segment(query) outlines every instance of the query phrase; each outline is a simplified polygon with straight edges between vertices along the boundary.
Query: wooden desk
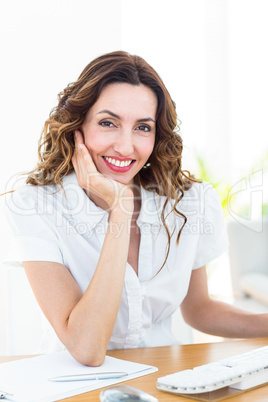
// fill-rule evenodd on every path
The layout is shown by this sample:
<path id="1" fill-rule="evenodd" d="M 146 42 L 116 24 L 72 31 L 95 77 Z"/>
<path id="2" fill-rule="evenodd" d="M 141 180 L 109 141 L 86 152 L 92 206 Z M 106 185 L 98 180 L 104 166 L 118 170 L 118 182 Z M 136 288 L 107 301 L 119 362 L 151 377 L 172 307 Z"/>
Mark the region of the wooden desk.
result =
<path id="1" fill-rule="evenodd" d="M 199 344 L 172 346 L 168 347 L 146 348 L 108 351 L 107 354 L 114 357 L 140 363 L 156 366 L 159 370 L 155 373 L 151 374 L 121 383 L 123 385 L 130 385 L 146 391 L 162 401 L 168 402 L 173 401 L 182 401 L 189 402 L 191 399 L 173 395 L 156 390 L 156 382 L 157 378 L 177 371 L 192 368 L 195 366 L 222 359 L 236 354 L 243 353 L 252 349 L 268 345 L 268 337 L 263 339 L 247 340 L 235 340 L 226 342 Z M 268 385 L 266 385 L 225 400 L 229 402 L 263 402 L 268 401 Z M 99 395 L 102 390 L 97 390 L 88 393 L 65 399 L 66 402 L 78 402 L 99 401 Z M 7 357 L 1 356 L 0 363 L 13 360 L 21 357 Z"/>

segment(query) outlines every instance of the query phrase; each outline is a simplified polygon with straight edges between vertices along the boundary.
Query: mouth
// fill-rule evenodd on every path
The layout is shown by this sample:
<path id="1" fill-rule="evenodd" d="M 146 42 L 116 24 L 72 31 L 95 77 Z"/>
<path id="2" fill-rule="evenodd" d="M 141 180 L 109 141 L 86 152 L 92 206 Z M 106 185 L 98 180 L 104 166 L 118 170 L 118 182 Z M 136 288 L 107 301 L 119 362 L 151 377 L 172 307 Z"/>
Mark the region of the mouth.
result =
<path id="1" fill-rule="evenodd" d="M 112 170 L 118 172 L 125 172 L 131 169 L 133 165 L 136 161 L 133 159 L 121 159 L 121 160 L 106 156 L 103 156 L 103 158 L 107 166 Z"/>

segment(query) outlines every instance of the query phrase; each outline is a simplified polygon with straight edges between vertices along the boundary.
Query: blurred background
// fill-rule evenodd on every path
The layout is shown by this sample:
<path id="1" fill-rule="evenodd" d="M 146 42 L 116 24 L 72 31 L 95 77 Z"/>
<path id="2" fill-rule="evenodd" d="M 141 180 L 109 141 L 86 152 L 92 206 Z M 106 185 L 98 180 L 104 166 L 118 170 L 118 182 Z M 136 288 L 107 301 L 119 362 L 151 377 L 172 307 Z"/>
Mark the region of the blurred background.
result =
<path id="1" fill-rule="evenodd" d="M 268 64 L 267 49 L 268 27 L 268 2 L 264 0 L 69 0 L 13 0 L 1 3 L 0 24 L 1 52 L 1 103 L 0 194 L 11 188 L 17 174 L 31 170 L 37 162 L 37 144 L 43 124 L 51 110 L 57 104 L 57 94 L 69 83 L 77 79 L 83 68 L 94 58 L 109 51 L 124 50 L 144 57 L 159 73 L 176 103 L 181 135 L 184 143 L 183 166 L 197 176 L 210 182 L 217 190 L 221 198 L 230 239 L 230 251 L 208 266 L 209 287 L 211 294 L 215 297 L 237 303 L 241 300 L 254 311 L 268 310 L 268 302 L 265 298 L 268 270 L 267 231 L 268 199 L 267 192 L 268 148 L 267 121 L 268 99 Z M 7 307 L 7 283 L 5 270 L 0 267 L 0 355 L 7 352 L 6 324 L 9 319 Z M 9 242 L 9 236 L 3 213 L 4 197 L 0 197 L 0 261 L 1 267 Z M 262 285 L 263 297 L 254 304 L 256 294 L 260 294 L 258 283 Z M 199 333 L 193 341 L 207 341 Z M 250 273 L 262 275 L 254 279 L 247 277 Z M 247 284 L 257 283 L 253 290 Z M 245 273 L 242 284 L 240 280 Z"/>

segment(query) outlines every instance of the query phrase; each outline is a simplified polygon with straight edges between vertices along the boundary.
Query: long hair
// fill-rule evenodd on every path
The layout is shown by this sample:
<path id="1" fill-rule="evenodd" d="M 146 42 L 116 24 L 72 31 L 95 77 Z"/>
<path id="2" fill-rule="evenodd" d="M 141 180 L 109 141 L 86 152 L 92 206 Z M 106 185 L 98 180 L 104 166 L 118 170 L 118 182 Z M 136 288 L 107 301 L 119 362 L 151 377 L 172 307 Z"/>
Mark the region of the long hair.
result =
<path id="1" fill-rule="evenodd" d="M 145 169 L 141 169 L 134 180 L 150 191 L 154 191 L 167 197 L 161 213 L 161 218 L 168 237 L 168 248 L 163 267 L 168 257 L 171 235 L 167 226 L 165 212 L 168 202 L 172 202 L 172 211 L 182 217 L 184 222 L 177 236 L 177 245 L 187 219 L 177 208 L 179 201 L 183 198 L 184 194 L 196 180 L 187 172 L 182 171 L 181 160 L 183 146 L 178 127 L 175 105 L 161 79 L 154 69 L 141 57 L 122 51 L 115 51 L 101 56 L 90 62 L 82 72 L 77 81 L 68 85 L 58 96 L 58 105 L 53 109 L 44 125 L 38 148 L 39 161 L 35 169 L 28 173 L 26 183 L 37 186 L 53 184 L 61 184 L 63 177 L 73 172 L 72 158 L 74 150 L 74 130 L 80 130 L 88 111 L 97 100 L 104 88 L 108 85 L 114 83 L 126 83 L 134 85 L 142 84 L 150 88 L 156 94 L 158 102 L 156 118 L 156 133 L 154 149 L 148 161 L 150 165 Z"/>

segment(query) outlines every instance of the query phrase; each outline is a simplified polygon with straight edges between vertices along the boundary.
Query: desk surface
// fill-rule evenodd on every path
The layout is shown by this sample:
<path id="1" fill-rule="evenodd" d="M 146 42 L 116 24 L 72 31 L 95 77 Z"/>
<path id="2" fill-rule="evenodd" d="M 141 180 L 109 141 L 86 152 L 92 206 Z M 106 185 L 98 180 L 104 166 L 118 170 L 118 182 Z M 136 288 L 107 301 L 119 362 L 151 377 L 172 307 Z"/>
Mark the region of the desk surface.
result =
<path id="1" fill-rule="evenodd" d="M 243 353 L 256 348 L 268 345 L 268 338 L 262 339 L 246 340 L 236 340 L 224 342 L 197 344 L 172 346 L 168 347 L 146 348 L 108 351 L 107 354 L 114 357 L 140 363 L 156 366 L 159 370 L 155 373 L 151 374 L 121 383 L 123 385 L 130 385 L 143 390 L 153 395 L 161 401 L 169 402 L 170 401 L 191 401 L 191 399 L 173 395 L 156 390 L 156 378 L 181 370 L 192 368 L 195 366 L 222 359 L 236 354 Z M 268 400 L 268 385 L 266 385 L 233 397 L 227 399 L 228 402 L 263 402 Z M 64 399 L 65 402 L 76 402 L 99 401 L 99 395 L 101 390 L 97 390 L 70 398 Z M 22 357 L 14 357 L 0 356 L 0 363 L 17 359 Z"/>

